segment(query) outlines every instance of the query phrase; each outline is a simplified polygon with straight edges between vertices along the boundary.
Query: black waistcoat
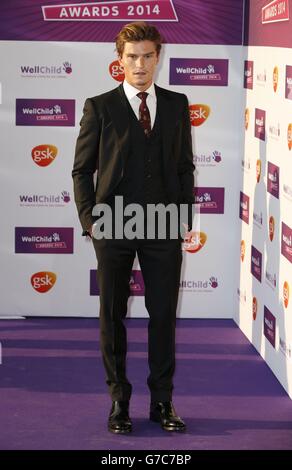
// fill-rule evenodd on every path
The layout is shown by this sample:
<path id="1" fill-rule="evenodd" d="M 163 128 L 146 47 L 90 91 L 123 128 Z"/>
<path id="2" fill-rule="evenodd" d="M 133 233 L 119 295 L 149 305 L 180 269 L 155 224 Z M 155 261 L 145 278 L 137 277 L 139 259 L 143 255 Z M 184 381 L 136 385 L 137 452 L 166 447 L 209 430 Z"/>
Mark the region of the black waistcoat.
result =
<path id="1" fill-rule="evenodd" d="M 146 136 L 142 127 L 128 101 L 126 99 L 128 108 L 129 122 L 130 145 L 122 179 L 116 187 L 112 196 L 121 195 L 124 197 L 124 205 L 131 203 L 138 203 L 144 206 L 149 203 L 154 204 L 161 203 L 167 204 L 168 200 L 166 193 L 163 179 L 162 152 L 162 143 L 159 118 L 159 110 L 157 107 L 155 122 L 149 137 Z"/>

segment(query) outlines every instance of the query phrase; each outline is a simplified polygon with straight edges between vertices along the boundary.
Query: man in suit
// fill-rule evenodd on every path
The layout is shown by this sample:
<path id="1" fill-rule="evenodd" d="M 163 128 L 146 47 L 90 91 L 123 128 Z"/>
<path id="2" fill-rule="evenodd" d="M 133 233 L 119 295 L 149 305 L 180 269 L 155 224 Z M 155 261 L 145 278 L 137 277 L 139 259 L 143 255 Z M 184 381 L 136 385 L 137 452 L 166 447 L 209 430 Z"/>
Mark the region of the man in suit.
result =
<path id="1" fill-rule="evenodd" d="M 126 375 L 127 336 L 123 320 L 126 316 L 132 265 L 137 253 L 145 285 L 145 304 L 149 314 L 148 335 L 148 360 L 150 372 L 147 382 L 151 394 L 150 419 L 159 423 L 165 431 L 184 431 L 186 426 L 183 420 L 177 415 L 172 402 L 173 378 L 175 367 L 175 325 L 182 256 L 181 244 L 184 238 L 189 241 L 193 211 L 194 171 L 188 101 L 186 95 L 161 88 L 153 83 L 153 76 L 160 57 L 161 37 L 156 28 L 144 22 L 135 22 L 124 26 L 116 38 L 116 46 L 120 64 L 124 67 L 125 80 L 121 85 L 110 91 L 86 100 L 77 143 L 73 171 L 75 201 L 84 235 L 92 237 L 98 264 L 97 276 L 100 292 L 100 343 L 112 404 L 108 421 L 108 430 L 115 433 L 128 433 L 133 429 L 129 411 L 132 386 Z M 109 238 L 105 237 L 94 237 L 94 224 L 97 219 L 92 213 L 93 206 L 106 203 L 113 209 L 113 224 L 115 225 L 115 200 L 116 196 L 123 197 L 124 205 L 137 203 L 145 210 L 149 204 L 163 204 L 188 205 L 187 220 L 179 220 L 186 228 L 185 237 L 178 234 L 174 239 L 168 235 L 162 240 L 155 231 L 155 238 L 129 239 L 125 236 Z M 96 188 L 93 176 L 97 168 Z M 143 220 L 147 228 L 147 214 Z"/>

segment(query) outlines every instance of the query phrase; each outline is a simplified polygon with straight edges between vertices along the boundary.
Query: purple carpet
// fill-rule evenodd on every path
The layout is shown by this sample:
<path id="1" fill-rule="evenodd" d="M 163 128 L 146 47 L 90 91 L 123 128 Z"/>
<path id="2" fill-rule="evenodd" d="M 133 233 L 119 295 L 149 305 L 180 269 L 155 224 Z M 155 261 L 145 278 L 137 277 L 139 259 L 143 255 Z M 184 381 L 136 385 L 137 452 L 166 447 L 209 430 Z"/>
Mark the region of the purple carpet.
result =
<path id="1" fill-rule="evenodd" d="M 108 394 L 99 347 L 99 323 L 97 319 L 31 318 L 24 320 L 0 320 L 0 339 L 2 347 L 2 364 L 0 368 L 0 449 L 68 449 L 132 450 L 249 449 L 292 449 L 292 402 L 269 368 L 232 320 L 200 320 L 178 319 L 177 324 L 177 359 L 173 402 L 178 413 L 187 423 L 187 432 L 183 434 L 164 432 L 159 425 L 148 420 L 149 394 L 146 381 L 148 373 L 147 352 L 147 319 L 127 319 L 128 337 L 128 376 L 134 388 L 129 411 L 133 421 L 133 433 L 129 435 L 113 435 L 107 431 L 107 420 L 111 402 Z"/>

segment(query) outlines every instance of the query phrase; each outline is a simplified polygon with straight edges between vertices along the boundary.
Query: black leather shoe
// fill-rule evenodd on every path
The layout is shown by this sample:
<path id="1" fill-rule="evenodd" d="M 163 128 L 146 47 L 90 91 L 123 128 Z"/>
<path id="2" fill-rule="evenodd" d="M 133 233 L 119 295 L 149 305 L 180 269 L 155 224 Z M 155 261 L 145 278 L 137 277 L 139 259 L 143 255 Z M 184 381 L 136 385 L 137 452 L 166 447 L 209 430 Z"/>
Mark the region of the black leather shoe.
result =
<path id="1" fill-rule="evenodd" d="M 132 431 L 132 424 L 131 420 L 129 416 L 129 401 L 113 401 L 110 413 L 108 420 L 108 430 L 113 433 L 120 433 L 124 434 Z"/>
<path id="2" fill-rule="evenodd" d="M 150 408 L 150 420 L 161 423 L 161 428 L 167 431 L 177 431 L 181 432 L 186 430 L 186 426 L 184 422 L 176 413 L 173 405 L 171 401 L 164 402 L 159 402 L 151 403 Z"/>

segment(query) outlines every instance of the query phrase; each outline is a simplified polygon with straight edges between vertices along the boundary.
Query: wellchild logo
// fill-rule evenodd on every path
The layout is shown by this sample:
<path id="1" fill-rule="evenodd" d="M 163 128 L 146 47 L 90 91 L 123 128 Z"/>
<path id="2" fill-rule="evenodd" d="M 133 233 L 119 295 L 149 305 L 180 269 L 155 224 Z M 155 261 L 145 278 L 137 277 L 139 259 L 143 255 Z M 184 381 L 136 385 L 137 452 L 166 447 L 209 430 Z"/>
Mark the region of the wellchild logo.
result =
<path id="1" fill-rule="evenodd" d="M 199 212 L 202 214 L 224 214 L 224 196 L 225 188 L 219 188 L 199 187 L 195 187 L 194 190 L 195 204 L 199 205 Z"/>
<path id="2" fill-rule="evenodd" d="M 169 84 L 174 85 L 210 86 L 228 86 L 228 59 L 205 59 L 195 58 L 191 59 L 177 58 L 170 58 L 170 71 Z"/>
<path id="3" fill-rule="evenodd" d="M 264 307 L 264 335 L 268 340 L 275 349 L 276 324 L 276 320 L 272 313 L 270 311 L 265 305 Z"/>
<path id="4" fill-rule="evenodd" d="M 258 86 L 265 86 L 267 78 L 266 70 L 262 70 L 262 71 L 257 72 L 256 77 L 256 82 Z"/>
<path id="5" fill-rule="evenodd" d="M 273 273 L 268 270 L 268 268 L 266 268 L 265 275 L 266 284 L 274 290 L 276 289 L 277 285 L 277 278 L 276 273 Z"/>
<path id="6" fill-rule="evenodd" d="M 31 284 L 34 289 L 39 293 L 45 293 L 49 291 L 54 285 L 56 281 L 57 277 L 55 273 L 47 271 L 41 271 L 43 272 L 38 272 L 32 275 L 31 278 Z"/>
<path id="7" fill-rule="evenodd" d="M 19 195 L 19 202 L 21 207 L 63 207 L 70 202 L 70 195 L 68 191 L 62 191 L 59 195 L 49 194 L 25 194 Z"/>
<path id="8" fill-rule="evenodd" d="M 252 245 L 251 250 L 251 273 L 261 284 L 262 274 L 262 253 L 259 251 Z"/>
<path id="9" fill-rule="evenodd" d="M 145 292 L 145 288 L 142 274 L 140 270 L 132 270 L 129 283 L 130 291 L 130 295 L 133 296 L 144 296 Z M 99 286 L 97 280 L 97 271 L 98 270 L 94 269 L 90 271 L 90 295 L 93 296 L 97 295 L 98 296 L 100 295 L 100 291 Z"/>
<path id="10" fill-rule="evenodd" d="M 67 99 L 16 99 L 16 125 L 21 126 L 75 126 L 75 100 Z"/>
<path id="11" fill-rule="evenodd" d="M 256 108 L 255 111 L 255 137 L 261 140 L 265 141 L 265 126 L 266 112 L 263 110 Z"/>
<path id="12" fill-rule="evenodd" d="M 220 151 L 216 150 L 215 151 L 208 155 L 204 154 L 198 155 L 194 155 L 194 156 L 193 160 L 196 165 L 196 166 L 205 167 L 213 167 L 215 166 L 222 161 L 222 155 Z"/>
<path id="13" fill-rule="evenodd" d="M 292 229 L 287 225 L 283 222 L 282 223 L 281 244 L 281 253 L 286 259 L 292 263 Z"/>
<path id="14" fill-rule="evenodd" d="M 253 221 L 256 226 L 261 229 L 262 227 L 263 221 L 263 217 L 262 212 L 258 213 L 255 209 L 253 212 Z"/>
<path id="15" fill-rule="evenodd" d="M 244 61 L 244 83 L 243 85 L 245 89 L 253 89 L 253 66 L 254 62 L 252 61 Z"/>
<path id="16" fill-rule="evenodd" d="M 279 78 L 279 73 L 278 68 L 276 65 L 273 70 L 273 89 L 276 94 L 278 86 Z"/>
<path id="17" fill-rule="evenodd" d="M 287 308 L 289 303 L 289 285 L 287 281 L 285 281 L 283 285 L 283 300 L 285 308 Z"/>
<path id="18" fill-rule="evenodd" d="M 191 125 L 197 127 L 202 125 L 208 118 L 210 114 L 210 108 L 208 105 L 202 104 L 194 104 L 189 106 L 190 118 Z"/>
<path id="19" fill-rule="evenodd" d="M 38 78 L 42 77 L 43 78 L 67 78 L 72 72 L 72 66 L 70 62 L 66 61 L 61 64 L 57 65 L 21 65 L 20 68 L 21 76 L 23 77 Z"/>
<path id="20" fill-rule="evenodd" d="M 279 189 L 280 185 L 279 180 L 279 176 L 280 168 L 272 163 L 268 161 L 268 173 L 267 178 L 268 176 L 267 185 L 267 191 L 276 198 L 279 199 Z"/>
<path id="21" fill-rule="evenodd" d="M 15 253 L 38 253 L 73 254 L 73 228 L 61 227 L 63 228 L 53 227 L 48 228 L 44 227 L 15 227 Z"/>
<path id="22" fill-rule="evenodd" d="M 246 292 L 245 288 L 244 290 L 239 287 L 237 289 L 237 293 L 240 303 L 244 304 L 246 303 L 247 295 L 246 297 Z"/>
<path id="23" fill-rule="evenodd" d="M 286 184 L 283 184 L 283 192 L 285 197 L 290 201 L 292 201 L 292 187 Z"/>
<path id="24" fill-rule="evenodd" d="M 240 191 L 240 205 L 239 216 L 245 223 L 249 224 L 249 196 Z"/>
<path id="25" fill-rule="evenodd" d="M 269 136 L 273 139 L 278 141 L 280 137 L 281 131 L 280 127 L 280 123 L 278 122 L 276 123 L 270 123 L 269 128 L 268 127 Z"/>
<path id="26" fill-rule="evenodd" d="M 123 82 L 125 77 L 124 72 L 124 67 L 120 64 L 118 60 L 114 60 L 109 66 L 109 72 L 112 78 L 119 82 Z"/>
<path id="27" fill-rule="evenodd" d="M 255 321 L 257 317 L 258 307 L 258 302 L 256 297 L 253 297 L 252 302 L 252 312 L 253 320 Z"/>
<path id="28" fill-rule="evenodd" d="M 285 88 L 285 98 L 291 100 L 292 100 L 292 66 L 286 65 L 286 69 Z"/>
<path id="29" fill-rule="evenodd" d="M 241 159 L 241 166 L 242 170 L 248 173 L 249 171 L 250 173 L 251 165 L 251 161 L 249 157 L 244 157 L 246 158 Z"/>
<path id="30" fill-rule="evenodd" d="M 37 146 L 32 149 L 31 155 L 33 160 L 38 166 L 45 167 L 49 165 L 54 161 L 56 157 L 58 152 L 58 148 L 56 146 L 48 144 L 43 144 Z"/>
<path id="31" fill-rule="evenodd" d="M 287 340 L 283 338 L 280 337 L 279 340 L 279 349 L 284 355 L 287 359 L 291 360 L 292 358 L 292 345 L 291 343 L 287 343 Z"/>
<path id="32" fill-rule="evenodd" d="M 180 281 L 180 289 L 185 292 L 202 292 L 207 293 L 214 292 L 214 291 L 218 286 L 218 281 L 217 277 L 213 276 L 212 275 L 209 279 L 202 280 L 202 279 L 198 280 L 194 280 L 186 279 Z"/>

